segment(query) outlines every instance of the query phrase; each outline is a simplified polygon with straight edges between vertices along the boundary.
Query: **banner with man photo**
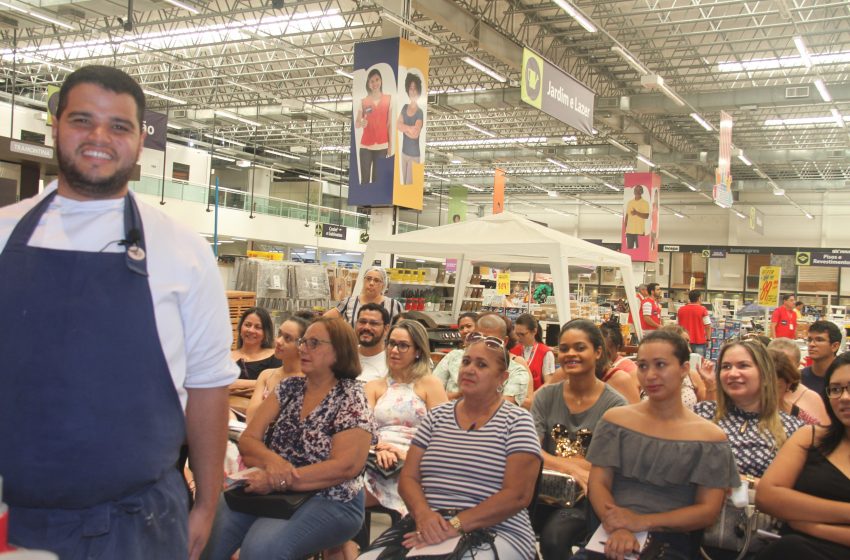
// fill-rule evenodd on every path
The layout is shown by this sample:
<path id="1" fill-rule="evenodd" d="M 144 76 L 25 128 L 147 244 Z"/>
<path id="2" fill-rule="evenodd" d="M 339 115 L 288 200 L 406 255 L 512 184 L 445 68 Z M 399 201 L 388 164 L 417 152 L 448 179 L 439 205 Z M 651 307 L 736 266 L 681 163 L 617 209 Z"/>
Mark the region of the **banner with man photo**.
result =
<path id="1" fill-rule="evenodd" d="M 647 262 L 656 262 L 658 254 L 658 248 L 660 193 L 661 180 L 659 175 L 646 172 L 637 172 L 624 174 L 624 197 L 623 218 L 621 236 L 621 252 L 632 257 L 632 261 Z"/>

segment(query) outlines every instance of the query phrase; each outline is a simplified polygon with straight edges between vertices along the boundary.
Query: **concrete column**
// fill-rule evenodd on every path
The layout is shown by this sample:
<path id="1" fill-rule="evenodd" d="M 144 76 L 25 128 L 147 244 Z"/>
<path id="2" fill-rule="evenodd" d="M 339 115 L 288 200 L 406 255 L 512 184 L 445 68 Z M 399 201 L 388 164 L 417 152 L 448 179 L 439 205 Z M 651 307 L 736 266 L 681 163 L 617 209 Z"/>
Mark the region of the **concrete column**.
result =
<path id="1" fill-rule="evenodd" d="M 639 154 L 651 160 L 652 158 L 652 149 L 651 145 L 638 145 L 637 150 Z M 646 164 L 636 159 L 636 172 L 651 172 L 652 168 Z"/>

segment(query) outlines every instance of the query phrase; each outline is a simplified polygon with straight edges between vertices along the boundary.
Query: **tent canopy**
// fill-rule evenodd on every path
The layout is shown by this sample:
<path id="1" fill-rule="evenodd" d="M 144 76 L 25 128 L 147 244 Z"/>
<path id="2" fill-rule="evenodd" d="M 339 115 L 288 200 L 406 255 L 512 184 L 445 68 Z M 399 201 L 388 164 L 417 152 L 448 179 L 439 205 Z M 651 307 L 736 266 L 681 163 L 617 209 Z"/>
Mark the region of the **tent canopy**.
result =
<path id="1" fill-rule="evenodd" d="M 462 222 L 395 235 L 388 238 L 369 240 L 363 263 L 371 263 L 378 252 L 420 256 L 436 256 L 444 258 L 457 258 L 460 265 L 458 272 L 458 294 L 462 294 L 461 284 L 470 276 L 472 261 L 517 264 L 528 263 L 549 265 L 553 280 L 556 302 L 561 323 L 569 318 L 569 292 L 568 265 L 608 266 L 620 269 L 631 309 L 637 309 L 634 287 L 631 257 L 551 229 L 509 212 L 504 212 L 475 220 Z M 354 293 L 359 293 L 366 266 L 363 266 Z M 454 313 L 456 317 L 460 302 L 456 296 Z"/>

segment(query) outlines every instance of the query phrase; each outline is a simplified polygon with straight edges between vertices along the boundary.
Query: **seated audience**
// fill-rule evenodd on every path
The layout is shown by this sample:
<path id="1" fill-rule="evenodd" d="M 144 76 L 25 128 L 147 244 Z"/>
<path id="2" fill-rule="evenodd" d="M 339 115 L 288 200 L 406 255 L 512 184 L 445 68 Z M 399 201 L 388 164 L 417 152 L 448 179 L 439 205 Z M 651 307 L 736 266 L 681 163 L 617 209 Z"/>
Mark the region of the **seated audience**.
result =
<path id="1" fill-rule="evenodd" d="M 269 395 L 275 391 L 282 380 L 289 377 L 301 376 L 300 363 L 300 355 L 297 342 L 304 334 L 309 323 L 300 317 L 292 316 L 284 321 L 279 328 L 277 337 L 275 341 L 274 354 L 275 358 L 282 362 L 282 367 L 264 370 L 257 379 L 256 386 L 246 412 L 246 422 L 250 422 L 254 413 L 260 405 Z"/>
<path id="2" fill-rule="evenodd" d="M 532 409 L 537 435 L 542 443 L 544 468 L 571 475 L 581 487 L 582 494 L 586 493 L 590 466 L 585 457 L 587 447 L 603 414 L 610 408 L 627 404 L 625 399 L 609 385 L 601 381 L 597 376 L 605 364 L 602 334 L 592 321 L 576 319 L 564 324 L 559 339 L 558 355 L 564 380 L 545 385 L 535 394 Z M 544 560 L 555 560 L 571 558 L 571 548 L 587 538 L 589 503 L 583 496 L 570 509 L 541 504 L 537 506 L 535 525 L 541 525 L 540 549 Z"/>
<path id="3" fill-rule="evenodd" d="M 518 317 L 514 326 L 514 333 L 519 343 L 510 349 L 511 354 L 522 357 L 526 362 L 531 373 L 533 382 L 533 391 L 538 390 L 555 370 L 555 359 L 552 350 L 542 342 L 542 332 L 538 322 L 534 316 L 529 314 L 523 314 Z"/>
<path id="4" fill-rule="evenodd" d="M 531 393 L 529 389 L 531 376 L 523 359 L 509 354 L 511 358 L 508 365 L 509 378 L 502 391 L 503 399 L 516 404 L 522 404 Z M 434 373 L 442 382 L 450 399 L 455 399 L 461 396 L 458 379 L 460 367 L 464 353 L 456 351 L 452 351 L 443 358 L 434 369 Z M 467 336 L 494 337 L 508 343 L 507 325 L 500 315 L 493 313 L 486 313 L 478 316 L 476 323 L 475 330 Z"/>
<path id="5" fill-rule="evenodd" d="M 835 323 L 825 320 L 819 320 L 811 324 L 808 329 L 807 346 L 808 357 L 811 361 L 811 365 L 803 369 L 801 375 L 803 385 L 814 391 L 819 395 L 823 395 L 825 386 L 824 377 L 826 371 L 834 359 L 840 347 L 842 336 L 841 331 Z"/>
<path id="6" fill-rule="evenodd" d="M 259 468 L 249 475 L 245 489 L 247 493 L 265 494 L 287 491 L 317 491 L 288 520 L 269 518 L 234 511 L 221 499 L 208 544 L 202 557 L 209 560 L 228 560 L 239 548 L 241 560 L 280 558 L 290 560 L 300 559 L 326 548 L 340 545 L 354 536 L 363 524 L 364 511 L 363 471 L 372 438 L 373 423 L 361 382 L 355 381 L 360 372 L 356 340 L 352 330 L 343 319 L 322 318 L 311 324 L 298 342 L 303 377 L 291 377 L 283 380 L 278 387 L 260 406 L 240 439 L 239 447 L 246 466 Z"/>
<path id="7" fill-rule="evenodd" d="M 259 307 L 253 307 L 245 310 L 240 317 L 236 330 L 237 334 L 236 349 L 231 351 L 231 358 L 236 362 L 240 369 L 240 377 L 230 387 L 230 394 L 250 398 L 253 392 L 258 377 L 261 372 L 267 369 L 281 367 L 281 361 L 275 357 L 274 345 L 273 322 L 267 310 Z"/>
<path id="8" fill-rule="evenodd" d="M 850 352 L 836 358 L 827 370 L 824 378 L 829 405 L 826 411 L 831 423 L 825 427 L 813 426 L 800 429 L 788 440 L 764 475 L 756 493 L 756 504 L 763 511 L 784 521 L 786 526 L 781 539 L 770 544 L 759 553 L 758 560 L 833 560 L 850 557 L 850 430 Z"/>
<path id="9" fill-rule="evenodd" d="M 459 377 L 460 399 L 435 407 L 422 422 L 407 453 L 407 459 L 400 475 L 399 490 L 410 514 L 374 542 L 370 550 L 361 555 L 362 559 L 374 560 L 386 551 L 385 558 L 401 558 L 400 548 L 415 548 L 437 544 L 464 534 L 460 542 L 468 548 L 458 553 L 457 558 L 516 560 L 532 560 L 535 555 L 535 541 L 526 508 L 531 501 L 540 464 L 540 450 L 531 416 L 526 410 L 504 400 L 502 390 L 508 381 L 509 356 L 503 338 L 487 336 L 470 340 L 461 363 Z"/>
<path id="10" fill-rule="evenodd" d="M 788 392 L 783 396 L 790 404 L 795 405 L 817 419 L 821 423 L 829 422 L 824 399 L 821 394 L 810 389 L 800 382 L 794 390 Z M 795 342 L 788 338 L 780 337 L 772 340 L 767 348 L 775 348 L 782 351 L 788 357 L 795 368 L 799 369 L 801 361 L 801 353 L 799 348 Z"/>
<path id="11" fill-rule="evenodd" d="M 801 378 L 799 369 L 795 368 L 785 353 L 775 348 L 768 348 L 768 353 L 775 367 L 777 376 L 777 390 L 780 398 L 779 403 L 779 409 L 784 412 L 801 420 L 806 424 L 818 424 L 818 419 L 814 417 L 804 410 L 786 400 L 784 397 L 787 393 L 792 392 L 800 383 Z"/>
<path id="12" fill-rule="evenodd" d="M 605 544 L 605 557 L 622 558 L 627 554 L 641 550 L 635 533 L 649 531 L 651 545 L 667 544 L 667 550 L 655 558 L 698 558 L 701 530 L 711 525 L 719 515 L 728 489 L 740 485 L 734 459 L 725 435 L 718 427 L 696 415 L 682 404 L 680 387 L 689 373 L 689 348 L 682 337 L 662 329 L 648 334 L 640 343 L 637 359 L 639 380 L 648 399 L 636 405 L 614 408 L 606 412 L 596 429 L 587 458 L 592 465 L 589 483 L 589 497 L 594 510 L 608 534 Z M 577 557 L 597 557 L 583 550 Z"/>
<path id="13" fill-rule="evenodd" d="M 622 370 L 636 378 L 637 367 L 634 361 L 622 354 L 625 350 L 625 341 L 619 323 L 604 322 L 600 327 L 602 333 L 605 341 L 608 358 L 610 362 L 608 371 L 615 370 Z"/>
<path id="14" fill-rule="evenodd" d="M 779 410 L 776 371 L 764 345 L 756 340 L 728 341 L 720 350 L 716 366 L 717 401 L 704 401 L 697 404 L 694 412 L 707 419 L 712 420 L 725 432 L 734 454 L 740 475 L 752 488 L 757 486 L 758 480 L 773 460 L 777 451 L 791 434 L 803 425 L 802 421 Z"/>
<path id="15" fill-rule="evenodd" d="M 704 381 L 699 372 L 694 370 L 689 367 L 689 376 L 683 381 L 682 388 L 682 400 L 684 405 L 690 409 L 693 410 L 697 403 L 702 401 L 707 400 L 708 392 Z M 681 336 L 685 341 L 690 352 L 690 333 L 680 325 L 673 324 L 666 325 L 660 330 L 665 330 Z"/>
<path id="16" fill-rule="evenodd" d="M 362 372 L 358 380 L 364 383 L 385 377 L 387 373 L 387 366 L 385 340 L 390 327 L 390 314 L 383 306 L 375 303 L 366 303 L 359 307 L 355 329 L 359 344 L 358 349 Z"/>

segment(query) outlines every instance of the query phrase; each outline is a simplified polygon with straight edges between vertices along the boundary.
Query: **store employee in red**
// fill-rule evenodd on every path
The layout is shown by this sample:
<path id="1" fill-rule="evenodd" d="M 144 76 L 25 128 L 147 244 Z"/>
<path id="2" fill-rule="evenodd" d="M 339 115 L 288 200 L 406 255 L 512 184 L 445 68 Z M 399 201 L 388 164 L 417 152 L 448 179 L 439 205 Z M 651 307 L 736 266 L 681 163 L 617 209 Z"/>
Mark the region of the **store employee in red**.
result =
<path id="1" fill-rule="evenodd" d="M 651 331 L 656 330 L 662 326 L 661 313 L 661 308 L 658 302 L 661 296 L 661 290 L 658 283 L 649 283 L 647 286 L 648 296 L 644 298 L 641 304 L 641 314 L 640 316 L 642 328 L 645 333 Z"/>
<path id="2" fill-rule="evenodd" d="M 797 316 L 794 309 L 796 301 L 795 295 L 787 294 L 782 297 L 782 304 L 773 313 L 771 320 L 771 338 L 785 337 L 794 340 L 796 337 Z"/>
<path id="3" fill-rule="evenodd" d="M 689 334 L 691 350 L 705 357 L 707 339 L 708 341 L 711 336 L 711 320 L 707 309 L 700 304 L 701 294 L 701 290 L 691 290 L 688 294 L 689 300 L 689 304 L 683 306 L 678 310 L 677 315 L 678 322 Z"/>

